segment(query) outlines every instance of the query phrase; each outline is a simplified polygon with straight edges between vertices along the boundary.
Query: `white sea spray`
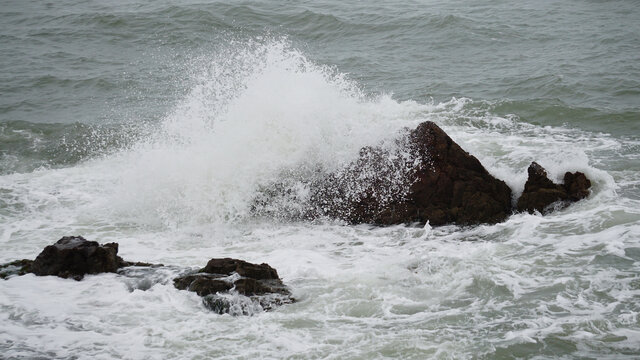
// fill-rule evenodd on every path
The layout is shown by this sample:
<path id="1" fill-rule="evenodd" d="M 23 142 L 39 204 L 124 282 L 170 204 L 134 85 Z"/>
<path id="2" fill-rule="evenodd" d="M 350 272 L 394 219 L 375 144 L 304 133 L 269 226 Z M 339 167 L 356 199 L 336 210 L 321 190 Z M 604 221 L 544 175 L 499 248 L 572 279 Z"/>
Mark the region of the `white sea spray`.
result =
<path id="1" fill-rule="evenodd" d="M 199 268 L 211 257 L 232 257 L 273 265 L 299 301 L 266 313 L 238 299 L 237 310 L 254 316 L 219 315 L 207 310 L 198 295 L 173 288 L 171 270 L 147 284 L 114 274 L 87 276 L 82 282 L 29 275 L 0 282 L 0 348 L 6 357 L 163 359 L 170 358 L 439 358 L 499 357 L 517 353 L 595 357 L 604 352 L 638 353 L 640 215 L 638 198 L 619 195 L 637 184 L 633 171 L 600 169 L 603 163 L 634 157 L 626 140 L 565 127 L 532 125 L 515 116 L 499 117 L 489 109 L 493 104 L 464 98 L 425 104 L 397 101 L 387 95 L 368 97 L 336 70 L 315 64 L 283 40 L 239 44 L 198 64 L 196 86 L 168 116 L 155 134 L 118 153 L 80 163 L 72 167 L 2 175 L 1 262 L 30 257 L 61 236 L 78 234 L 102 242 L 117 241 L 123 258 Z M 425 120 L 435 121 L 462 147 L 479 158 L 492 174 L 505 180 L 517 193 L 523 186 L 529 161 L 540 161 L 556 181 L 566 170 L 585 172 L 594 183 L 591 197 L 550 215 L 515 214 L 504 223 L 472 227 L 348 226 L 330 221 L 313 223 L 254 217 L 250 209 L 261 188 L 283 180 L 296 184 L 319 167 L 332 172 L 354 161 L 361 147 L 390 141 L 405 126 L 412 127 Z"/>

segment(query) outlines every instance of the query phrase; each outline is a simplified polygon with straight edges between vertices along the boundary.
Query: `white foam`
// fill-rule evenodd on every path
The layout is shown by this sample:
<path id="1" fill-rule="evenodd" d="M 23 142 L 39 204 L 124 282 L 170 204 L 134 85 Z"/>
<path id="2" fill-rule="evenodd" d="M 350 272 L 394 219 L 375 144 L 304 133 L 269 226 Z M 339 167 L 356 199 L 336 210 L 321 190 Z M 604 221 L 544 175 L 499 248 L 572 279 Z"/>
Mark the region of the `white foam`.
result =
<path id="1" fill-rule="evenodd" d="M 601 170 L 599 164 L 622 157 L 623 140 L 569 128 L 536 126 L 508 117 L 468 110 L 474 100 L 456 99 L 439 104 L 400 103 L 387 96 L 368 97 L 337 71 L 312 63 L 283 40 L 235 45 L 194 68 L 196 85 L 152 136 L 126 151 L 72 167 L 0 176 L 0 186 L 6 206 L 0 214 L 0 262 L 35 256 L 40 249 L 63 235 L 82 235 L 91 240 L 119 242 L 123 258 L 201 268 L 211 257 L 234 257 L 274 266 L 300 302 L 246 318 L 208 313 L 198 296 L 161 282 L 143 292 L 118 275 L 89 276 L 81 282 L 29 275 L 0 282 L 0 347 L 4 356 L 155 359 L 172 358 L 281 358 L 292 357 L 347 358 L 351 357 L 464 358 L 495 355 L 496 349 L 561 340 L 576 345 L 575 356 L 591 356 L 591 348 L 638 350 L 637 251 L 640 246 L 640 207 L 637 200 L 619 196 L 617 180 L 632 181 L 630 173 Z M 516 214 L 502 224 L 467 227 L 346 226 L 342 224 L 283 222 L 246 216 L 258 186 L 290 175 L 290 168 L 303 173 L 317 166 L 336 169 L 352 158 L 363 145 L 372 145 L 393 135 L 400 128 L 427 120 L 435 121 L 494 174 L 504 179 L 516 192 L 523 186 L 530 161 L 539 161 L 556 180 L 566 171 L 584 171 L 594 182 L 594 193 L 587 199 L 550 215 Z M 606 336 L 627 337 L 615 343 Z"/>

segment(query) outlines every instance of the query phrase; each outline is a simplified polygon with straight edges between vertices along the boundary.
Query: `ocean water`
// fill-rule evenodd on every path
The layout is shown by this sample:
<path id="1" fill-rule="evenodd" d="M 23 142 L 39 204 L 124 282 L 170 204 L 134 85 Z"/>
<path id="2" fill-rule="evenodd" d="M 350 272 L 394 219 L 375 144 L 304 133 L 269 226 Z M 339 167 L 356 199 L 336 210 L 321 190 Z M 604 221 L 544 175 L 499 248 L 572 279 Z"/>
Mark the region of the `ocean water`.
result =
<path id="1" fill-rule="evenodd" d="M 234 257 L 274 266 L 299 302 L 265 313 L 258 309 L 250 316 L 216 315 L 205 308 L 197 294 L 175 290 L 170 280 L 177 270 L 168 267 L 141 287 L 137 279 L 113 274 L 88 276 L 82 281 L 27 275 L 0 282 L 0 359 L 319 359 L 547 359 L 634 359 L 640 352 L 640 1 L 418 1 L 374 3 L 324 0 L 313 2 L 263 1 L 214 2 L 145 0 L 36 2 L 5 0 L 0 6 L 0 263 L 36 256 L 43 247 L 68 234 L 102 242 L 118 242 L 124 259 L 198 268 L 211 257 Z M 435 122 L 518 194 L 522 191 L 530 161 L 540 162 L 557 182 L 565 171 L 583 171 L 593 182 L 591 197 L 550 215 L 515 214 L 502 224 L 474 226 L 354 226 L 327 219 L 303 223 L 286 216 L 303 204 L 292 201 L 276 204 L 267 215 L 252 211 L 255 200 L 270 184 L 283 181 L 299 192 L 318 169 L 337 170 L 354 159 L 362 146 L 378 144 L 427 119 Z"/>

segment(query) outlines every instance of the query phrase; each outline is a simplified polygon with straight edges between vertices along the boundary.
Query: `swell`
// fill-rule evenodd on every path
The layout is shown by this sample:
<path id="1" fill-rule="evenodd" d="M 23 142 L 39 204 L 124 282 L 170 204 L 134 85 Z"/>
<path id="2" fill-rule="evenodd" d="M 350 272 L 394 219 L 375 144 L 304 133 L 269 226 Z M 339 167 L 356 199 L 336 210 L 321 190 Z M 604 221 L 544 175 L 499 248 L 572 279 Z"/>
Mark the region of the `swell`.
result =
<path id="1" fill-rule="evenodd" d="M 102 157 L 127 148 L 149 131 L 149 127 L 145 125 L 119 124 L 95 125 L 78 123 L 66 124 L 55 123 L 49 124 L 32 123 L 23 121 L 0 122 L 0 175 L 15 173 L 28 173 L 37 169 L 67 167 L 72 166 L 92 158 Z"/>

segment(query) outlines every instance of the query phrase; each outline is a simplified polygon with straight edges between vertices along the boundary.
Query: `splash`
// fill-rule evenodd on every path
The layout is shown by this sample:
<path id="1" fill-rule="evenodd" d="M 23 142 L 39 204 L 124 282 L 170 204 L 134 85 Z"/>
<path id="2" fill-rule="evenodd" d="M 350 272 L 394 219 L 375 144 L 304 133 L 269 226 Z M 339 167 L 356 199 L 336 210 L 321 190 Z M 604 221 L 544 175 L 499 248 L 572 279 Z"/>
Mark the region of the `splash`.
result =
<path id="1" fill-rule="evenodd" d="M 311 178 L 319 172 L 331 172 L 352 161 L 363 146 L 381 143 L 397 134 L 402 127 L 409 125 L 410 114 L 430 107 L 410 102 L 400 104 L 387 95 L 368 97 L 345 75 L 329 67 L 315 64 L 283 39 L 234 43 L 208 58 L 197 61 L 193 88 L 172 113 L 167 116 L 157 134 L 142 142 L 126 155 L 128 166 L 124 171 L 114 202 L 119 209 L 137 217 L 144 216 L 151 222 L 159 220 L 166 225 L 175 226 L 187 222 L 235 221 L 249 215 L 257 192 L 284 180 L 295 190 L 297 180 Z"/>

